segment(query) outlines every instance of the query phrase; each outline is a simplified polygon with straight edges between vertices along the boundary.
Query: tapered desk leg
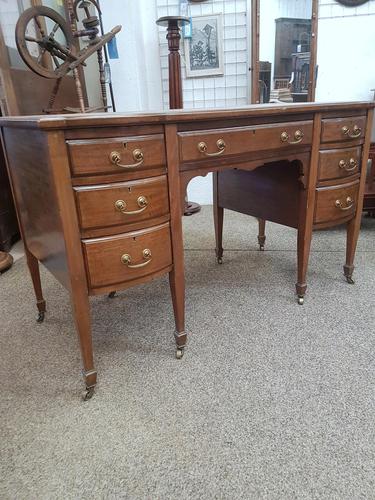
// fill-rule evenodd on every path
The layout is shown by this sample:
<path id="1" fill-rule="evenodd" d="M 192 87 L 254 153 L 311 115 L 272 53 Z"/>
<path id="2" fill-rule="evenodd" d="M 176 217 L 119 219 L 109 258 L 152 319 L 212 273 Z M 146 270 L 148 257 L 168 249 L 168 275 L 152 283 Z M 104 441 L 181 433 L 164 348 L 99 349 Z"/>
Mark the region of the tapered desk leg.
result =
<path id="1" fill-rule="evenodd" d="M 266 221 L 263 219 L 258 219 L 258 224 L 259 228 L 258 239 L 259 247 L 261 251 L 264 251 L 265 244 L 266 238 L 265 231 Z"/>
<path id="2" fill-rule="evenodd" d="M 165 128 L 167 156 L 168 180 L 171 221 L 170 220 L 173 263 L 173 268 L 169 275 L 169 279 L 174 312 L 176 329 L 175 333 L 176 347 L 177 347 L 176 354 L 177 359 L 182 358 L 187 340 L 187 335 L 185 331 L 185 283 L 182 220 L 184 199 L 181 196 L 179 165 L 177 134 L 177 130 L 175 125 L 167 125 Z"/>
<path id="3" fill-rule="evenodd" d="M 347 223 L 347 233 L 346 256 L 346 261 L 344 267 L 344 275 L 346 279 L 349 284 L 354 284 L 354 281 L 352 277 L 354 269 L 354 258 L 358 239 L 361 219 L 356 217 Z"/>
<path id="4" fill-rule="evenodd" d="M 366 135 L 362 154 L 361 171 L 360 184 L 358 192 L 358 198 L 359 202 L 357 204 L 355 217 L 347 223 L 347 234 L 346 257 L 346 261 L 344 266 L 344 274 L 348 283 L 351 284 L 355 284 L 352 276 L 354 269 L 354 258 L 360 229 L 363 206 L 363 199 L 365 188 L 367 169 L 367 163 L 369 156 L 370 149 L 373 112 L 373 110 L 369 110 L 367 118 Z"/>
<path id="5" fill-rule="evenodd" d="M 298 304 L 303 305 L 304 301 L 304 298 L 307 288 L 306 278 L 311 245 L 312 235 L 312 229 L 308 229 L 304 227 L 298 230 L 297 242 L 297 246 L 298 274 L 296 286 L 296 291 L 298 298 Z"/>
<path id="6" fill-rule="evenodd" d="M 37 259 L 31 254 L 29 250 L 25 246 L 25 251 L 28 265 L 31 276 L 32 281 L 37 302 L 38 314 L 37 322 L 41 324 L 44 320 L 46 309 L 46 303 L 44 299 L 42 290 L 40 274 L 39 263 Z"/>
<path id="7" fill-rule="evenodd" d="M 87 400 L 93 396 L 97 380 L 97 373 L 94 367 L 93 356 L 92 336 L 91 331 L 91 322 L 89 298 L 86 292 L 80 289 L 73 289 L 71 291 L 71 300 L 74 313 L 74 317 L 79 340 L 83 365 L 83 374 L 86 386 L 86 391 L 84 395 L 84 399 Z"/>
<path id="8" fill-rule="evenodd" d="M 215 249 L 217 261 L 220 264 L 222 264 L 223 250 L 222 241 L 223 243 L 223 229 L 224 209 L 218 206 L 218 177 L 219 173 L 213 173 L 213 213 L 214 217 L 215 237 L 216 246 Z"/>

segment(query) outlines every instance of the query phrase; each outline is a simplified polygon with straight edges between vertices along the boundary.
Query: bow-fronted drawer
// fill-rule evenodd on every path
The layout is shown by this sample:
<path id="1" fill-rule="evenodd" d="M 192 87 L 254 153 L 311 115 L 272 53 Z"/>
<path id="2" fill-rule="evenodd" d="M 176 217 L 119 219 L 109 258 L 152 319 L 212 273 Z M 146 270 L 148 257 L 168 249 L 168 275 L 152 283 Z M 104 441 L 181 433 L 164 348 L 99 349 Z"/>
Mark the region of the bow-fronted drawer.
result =
<path id="1" fill-rule="evenodd" d="M 165 151 L 164 136 L 160 134 L 155 135 L 101 139 L 71 140 L 67 141 L 71 162 L 71 167 L 73 175 L 79 176 L 101 174 L 134 172 L 164 166 L 165 164 Z"/>

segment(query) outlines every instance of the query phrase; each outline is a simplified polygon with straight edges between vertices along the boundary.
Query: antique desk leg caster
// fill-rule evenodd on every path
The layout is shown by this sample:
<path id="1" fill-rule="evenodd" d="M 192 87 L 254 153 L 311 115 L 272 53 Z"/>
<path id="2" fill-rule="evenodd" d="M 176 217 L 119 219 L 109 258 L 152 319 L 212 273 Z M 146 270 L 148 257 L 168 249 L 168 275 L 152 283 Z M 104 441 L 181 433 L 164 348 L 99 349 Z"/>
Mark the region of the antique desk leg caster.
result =
<path id="1" fill-rule="evenodd" d="M 83 371 L 83 375 L 85 380 L 86 388 L 82 395 L 82 397 L 83 401 L 87 401 L 91 399 L 94 395 L 97 378 L 97 371 L 93 370 L 88 372 Z"/>
<path id="2" fill-rule="evenodd" d="M 43 323 L 45 318 L 46 308 L 46 304 L 45 300 L 40 300 L 42 301 L 38 301 L 37 304 L 38 312 L 37 323 Z"/>
<path id="3" fill-rule="evenodd" d="M 347 283 L 351 284 L 355 284 L 355 282 L 352 277 L 353 272 L 354 270 L 354 266 L 352 265 L 345 265 L 343 266 L 344 270 L 344 275 L 346 279 Z"/>
<path id="4" fill-rule="evenodd" d="M 177 332 L 175 333 L 176 347 L 176 359 L 182 359 L 182 358 L 184 354 L 184 350 L 186 345 L 187 335 L 185 332 Z"/>
<path id="5" fill-rule="evenodd" d="M 113 291 L 109 293 L 108 298 L 113 299 L 116 295 L 116 291 Z"/>
<path id="6" fill-rule="evenodd" d="M 216 255 L 217 263 L 221 265 L 222 263 L 223 265 L 223 249 L 218 250 L 217 248 L 216 251 L 215 249 Z"/>
<path id="7" fill-rule="evenodd" d="M 297 283 L 296 286 L 297 299 L 297 303 L 300 305 L 303 305 L 304 303 L 304 299 L 307 287 L 307 285 L 305 284 L 301 284 Z"/>

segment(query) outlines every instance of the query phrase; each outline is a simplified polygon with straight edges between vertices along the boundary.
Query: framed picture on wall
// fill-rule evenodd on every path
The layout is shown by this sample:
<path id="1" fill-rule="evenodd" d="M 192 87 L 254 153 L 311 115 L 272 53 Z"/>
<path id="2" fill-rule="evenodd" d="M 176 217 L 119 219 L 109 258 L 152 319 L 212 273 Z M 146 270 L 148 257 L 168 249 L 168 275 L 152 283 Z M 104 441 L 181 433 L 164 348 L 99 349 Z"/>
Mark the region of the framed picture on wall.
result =
<path id="1" fill-rule="evenodd" d="M 191 38 L 185 40 L 186 75 L 188 78 L 193 77 L 224 75 L 223 33 L 222 14 L 214 14 L 205 16 L 197 16 L 192 18 L 192 34 Z"/>

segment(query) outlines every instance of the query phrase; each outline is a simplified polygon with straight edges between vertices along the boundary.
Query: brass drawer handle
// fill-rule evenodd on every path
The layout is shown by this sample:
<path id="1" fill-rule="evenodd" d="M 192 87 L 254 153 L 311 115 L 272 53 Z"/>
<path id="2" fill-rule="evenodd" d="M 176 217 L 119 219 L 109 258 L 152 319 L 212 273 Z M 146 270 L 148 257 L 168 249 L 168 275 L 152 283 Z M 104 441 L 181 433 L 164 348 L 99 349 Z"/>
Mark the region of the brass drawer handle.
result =
<path id="1" fill-rule="evenodd" d="M 141 165 L 144 161 L 144 155 L 141 149 L 135 149 L 133 152 L 133 157 L 136 163 L 129 165 L 125 165 L 121 164 L 121 155 L 119 152 L 115 151 L 111 152 L 109 156 L 111 162 L 115 165 L 119 167 L 127 169 L 131 169 Z"/>
<path id="2" fill-rule="evenodd" d="M 349 163 L 348 162 L 344 160 L 340 160 L 339 162 L 339 166 L 340 168 L 345 170 L 348 172 L 355 171 L 353 170 L 357 169 L 358 165 L 357 161 L 353 158 L 350 158 Z"/>
<path id="3" fill-rule="evenodd" d="M 123 200 L 117 200 L 115 203 L 115 208 L 122 213 L 126 215 L 135 215 L 140 213 L 146 210 L 148 206 L 148 201 L 146 197 L 144 196 L 139 196 L 137 200 L 138 205 L 140 208 L 139 210 L 131 211 L 126 211 L 126 207 L 127 205 L 125 201 Z"/>
<path id="4" fill-rule="evenodd" d="M 150 263 L 152 259 L 151 250 L 149 249 L 144 249 L 142 253 L 143 257 L 146 261 L 142 263 L 138 264 L 131 264 L 131 256 L 128 254 L 123 254 L 121 258 L 121 262 L 129 268 L 133 269 L 140 268 L 144 267 Z"/>
<path id="5" fill-rule="evenodd" d="M 220 155 L 224 153 L 226 147 L 226 143 L 223 139 L 219 139 L 216 143 L 217 147 L 219 151 L 214 153 L 208 153 L 207 150 L 208 148 L 206 143 L 201 141 L 198 145 L 198 151 L 210 157 L 215 157 Z"/>
<path id="6" fill-rule="evenodd" d="M 288 133 L 285 131 L 281 134 L 280 138 L 282 142 L 287 142 L 292 145 L 294 144 L 298 144 L 303 140 L 304 134 L 301 130 L 296 130 L 294 134 L 294 140 L 292 141 L 290 141 L 290 137 Z"/>
<path id="7" fill-rule="evenodd" d="M 358 125 L 354 125 L 353 130 L 353 132 L 350 132 L 350 128 L 347 126 L 342 127 L 342 133 L 347 136 L 351 138 L 357 138 L 361 135 L 362 131 L 362 130 Z"/>
<path id="8" fill-rule="evenodd" d="M 344 211 L 350 210 L 354 206 L 354 202 L 352 198 L 349 195 L 346 199 L 346 206 L 343 206 L 342 202 L 340 200 L 336 200 L 335 202 L 335 206 L 341 210 Z"/>

